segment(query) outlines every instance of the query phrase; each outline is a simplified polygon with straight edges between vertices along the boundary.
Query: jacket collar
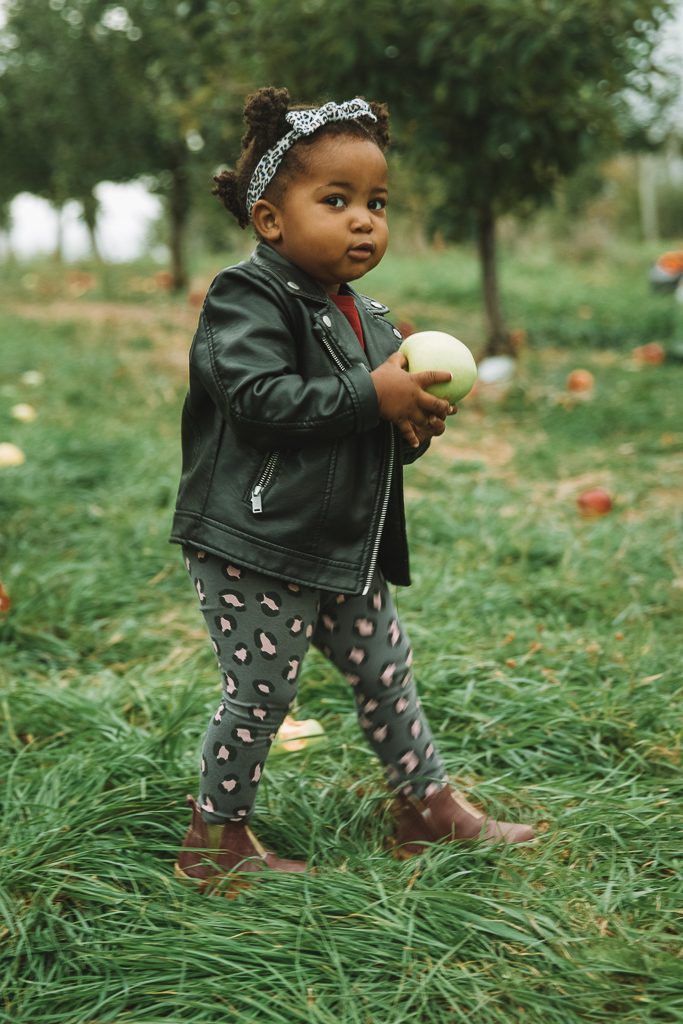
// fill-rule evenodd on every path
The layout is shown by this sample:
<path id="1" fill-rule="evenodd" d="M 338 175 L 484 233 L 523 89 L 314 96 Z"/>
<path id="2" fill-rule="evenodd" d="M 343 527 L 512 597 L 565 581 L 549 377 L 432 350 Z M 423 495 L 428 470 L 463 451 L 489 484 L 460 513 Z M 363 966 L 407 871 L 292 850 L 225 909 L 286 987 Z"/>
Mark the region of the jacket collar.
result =
<path id="1" fill-rule="evenodd" d="M 283 284 L 288 291 L 300 298 L 322 305 L 328 306 L 330 302 L 329 296 L 323 288 L 308 275 L 264 242 L 259 242 L 249 261 L 275 275 Z M 390 310 L 383 303 L 357 292 L 349 285 L 345 285 L 344 290 L 362 303 L 366 311 L 376 317 L 385 315 Z"/>
<path id="2" fill-rule="evenodd" d="M 272 274 L 280 280 L 286 289 L 299 298 L 321 305 L 328 305 L 328 296 L 324 289 L 308 275 L 264 242 L 259 243 L 249 259 L 252 263 Z"/>

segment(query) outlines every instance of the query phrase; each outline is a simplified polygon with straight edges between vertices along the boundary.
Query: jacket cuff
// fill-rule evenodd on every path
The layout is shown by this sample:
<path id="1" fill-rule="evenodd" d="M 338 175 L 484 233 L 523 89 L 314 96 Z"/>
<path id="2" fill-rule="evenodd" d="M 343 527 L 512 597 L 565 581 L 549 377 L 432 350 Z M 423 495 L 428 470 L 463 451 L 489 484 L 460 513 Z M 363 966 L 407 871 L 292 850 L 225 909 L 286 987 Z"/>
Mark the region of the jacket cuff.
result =
<path id="1" fill-rule="evenodd" d="M 345 373 L 340 374 L 340 378 L 348 388 L 353 403 L 357 418 L 359 432 L 364 432 L 375 427 L 379 421 L 379 405 L 376 390 L 368 368 L 363 364 L 354 364 Z"/>

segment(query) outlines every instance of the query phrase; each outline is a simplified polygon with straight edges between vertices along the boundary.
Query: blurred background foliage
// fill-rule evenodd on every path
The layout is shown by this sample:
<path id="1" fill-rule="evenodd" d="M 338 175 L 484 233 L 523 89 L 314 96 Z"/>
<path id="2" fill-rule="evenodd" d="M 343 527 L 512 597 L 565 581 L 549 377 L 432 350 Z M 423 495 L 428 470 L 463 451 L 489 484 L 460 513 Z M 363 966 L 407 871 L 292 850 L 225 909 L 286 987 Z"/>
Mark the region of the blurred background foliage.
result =
<path id="1" fill-rule="evenodd" d="M 530 227 L 560 238 L 584 225 L 576 247 L 597 245 L 601 232 L 629 239 L 678 237 L 683 227 L 683 183 L 679 156 L 678 67 L 663 59 L 660 40 L 678 9 L 675 0 L 470 0 L 124 0 L 7 0 L 0 44 L 0 216 L 7 227 L 11 200 L 22 191 L 42 196 L 59 209 L 76 199 L 91 233 L 95 260 L 98 205 L 93 189 L 99 182 L 143 180 L 164 199 L 165 222 L 159 233 L 167 248 L 172 289 L 188 288 L 188 251 L 226 251 L 226 217 L 210 195 L 212 174 L 236 160 L 242 128 L 241 109 L 245 95 L 262 84 L 286 85 L 296 100 L 312 103 L 359 94 L 389 102 L 394 134 L 392 217 L 397 237 L 422 248 L 463 241 L 476 247 L 490 353 L 514 351 L 514 337 L 502 313 L 497 271 L 499 238 Z"/>

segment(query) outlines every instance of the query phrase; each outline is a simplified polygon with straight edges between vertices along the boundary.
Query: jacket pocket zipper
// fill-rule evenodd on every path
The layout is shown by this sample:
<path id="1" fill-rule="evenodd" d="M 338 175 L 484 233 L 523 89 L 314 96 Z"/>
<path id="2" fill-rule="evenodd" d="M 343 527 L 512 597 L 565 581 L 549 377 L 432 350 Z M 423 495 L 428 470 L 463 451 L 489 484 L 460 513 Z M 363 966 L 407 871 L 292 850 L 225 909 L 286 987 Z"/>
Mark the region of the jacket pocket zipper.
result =
<path id="1" fill-rule="evenodd" d="M 345 372 L 348 368 L 347 364 L 344 363 L 326 336 L 322 334 L 322 343 L 333 361 L 337 367 L 341 372 Z"/>
<path id="2" fill-rule="evenodd" d="M 252 513 L 258 514 L 263 512 L 262 502 L 263 492 L 270 482 L 276 467 L 279 460 L 279 452 L 275 451 L 270 454 L 251 491 L 251 501 Z"/>

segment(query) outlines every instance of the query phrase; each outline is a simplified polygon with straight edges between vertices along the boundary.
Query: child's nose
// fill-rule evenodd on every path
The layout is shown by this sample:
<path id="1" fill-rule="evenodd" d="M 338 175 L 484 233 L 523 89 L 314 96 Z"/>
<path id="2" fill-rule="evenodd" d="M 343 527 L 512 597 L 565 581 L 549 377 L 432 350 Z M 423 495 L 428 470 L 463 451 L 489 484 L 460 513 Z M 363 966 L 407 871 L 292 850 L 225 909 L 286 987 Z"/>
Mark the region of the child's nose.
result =
<path id="1" fill-rule="evenodd" d="M 365 207 L 358 207 L 352 212 L 354 213 L 352 226 L 354 230 L 368 231 L 372 229 L 372 219 L 370 211 Z"/>

